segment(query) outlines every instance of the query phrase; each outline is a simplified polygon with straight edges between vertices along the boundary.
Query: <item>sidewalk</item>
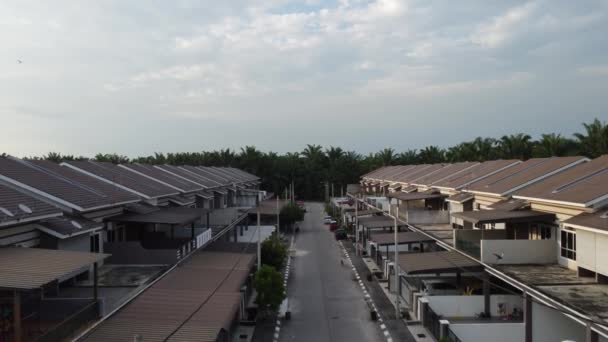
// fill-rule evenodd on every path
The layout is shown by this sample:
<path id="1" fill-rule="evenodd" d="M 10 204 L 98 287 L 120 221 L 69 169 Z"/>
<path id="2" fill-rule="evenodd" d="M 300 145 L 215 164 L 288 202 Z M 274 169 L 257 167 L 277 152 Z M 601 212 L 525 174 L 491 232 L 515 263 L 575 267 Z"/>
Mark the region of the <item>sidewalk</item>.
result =
<path id="1" fill-rule="evenodd" d="M 354 245 L 349 241 L 344 240 L 343 245 L 351 256 L 351 260 L 354 266 L 362 277 L 370 295 L 373 299 L 378 312 L 384 319 L 383 324 L 385 324 L 393 339 L 393 341 L 418 341 L 410 332 L 407 326 L 403 320 L 396 320 L 395 307 L 386 295 L 379 282 L 374 277 L 374 280 L 370 282 L 365 279 L 367 274 L 370 272 L 370 268 L 362 258 L 355 256 Z"/>

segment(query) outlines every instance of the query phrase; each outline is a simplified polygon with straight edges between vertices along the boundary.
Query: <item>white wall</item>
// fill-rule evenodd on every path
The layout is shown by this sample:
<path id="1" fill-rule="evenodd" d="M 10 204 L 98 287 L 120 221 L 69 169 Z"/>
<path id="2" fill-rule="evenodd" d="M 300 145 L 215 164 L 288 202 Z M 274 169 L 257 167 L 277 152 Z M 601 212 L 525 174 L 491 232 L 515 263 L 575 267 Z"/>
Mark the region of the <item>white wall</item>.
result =
<path id="1" fill-rule="evenodd" d="M 506 264 L 551 264 L 556 263 L 556 253 L 557 241 L 551 239 L 547 240 L 481 240 L 481 261 L 493 264 L 497 263 Z M 495 254 L 503 254 L 503 259 L 499 261 Z"/>
<path id="2" fill-rule="evenodd" d="M 410 223 L 415 224 L 450 224 L 450 215 L 449 211 L 427 210 L 410 210 L 407 215 Z"/>
<path id="3" fill-rule="evenodd" d="M 513 342 L 524 341 L 525 335 L 525 328 L 523 323 L 481 323 L 477 324 L 450 324 L 450 330 L 461 340 L 467 342 L 481 341 L 502 342 Z"/>
<path id="4" fill-rule="evenodd" d="M 577 258 L 576 262 L 577 266 L 608 276 L 608 247 L 608 236 L 579 229 L 576 230 L 577 240 Z"/>
<path id="5" fill-rule="evenodd" d="M 436 313 L 448 318 L 461 317 L 473 317 L 484 310 L 484 296 L 478 295 L 472 296 L 427 296 L 431 309 Z M 512 312 L 514 307 L 522 311 L 523 303 L 521 296 L 511 295 L 492 295 L 490 298 L 490 307 L 492 316 L 499 316 L 498 307 L 498 303 L 507 303 L 507 312 Z"/>
<path id="6" fill-rule="evenodd" d="M 534 303 L 532 305 L 532 319 L 533 325 L 532 334 L 534 342 L 551 342 L 569 340 L 580 342 L 585 342 L 586 330 L 584 326 L 567 317 L 561 313 L 557 311 L 540 304 Z"/>

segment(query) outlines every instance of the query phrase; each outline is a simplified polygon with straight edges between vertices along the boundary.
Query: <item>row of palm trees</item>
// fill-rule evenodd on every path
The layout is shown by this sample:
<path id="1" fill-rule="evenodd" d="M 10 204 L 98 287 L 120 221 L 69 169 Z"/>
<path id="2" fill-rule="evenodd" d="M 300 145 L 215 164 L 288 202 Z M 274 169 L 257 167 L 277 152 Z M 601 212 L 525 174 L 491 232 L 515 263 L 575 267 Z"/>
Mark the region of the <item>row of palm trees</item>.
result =
<path id="1" fill-rule="evenodd" d="M 136 162 L 155 164 L 226 166 L 238 167 L 261 177 L 263 187 L 272 191 L 279 192 L 294 181 L 296 192 L 300 198 L 311 199 L 323 199 L 325 192 L 325 186 L 327 182 L 335 185 L 335 189 L 340 189 L 351 183 L 357 183 L 361 175 L 382 166 L 393 165 L 468 161 L 482 161 L 498 159 L 519 159 L 524 160 L 534 157 L 584 155 L 593 158 L 608 153 L 608 124 L 597 119 L 592 122 L 583 124 L 584 132 L 575 134 L 571 139 L 557 134 L 544 134 L 536 141 L 530 135 L 522 133 L 504 136 L 499 139 L 481 137 L 444 149 L 437 146 L 429 146 L 419 150 L 410 150 L 398 153 L 390 147 L 376 153 L 364 155 L 337 147 L 324 148 L 319 145 L 307 145 L 302 151 L 280 154 L 273 152 L 263 152 L 252 146 L 246 146 L 238 152 L 230 149 L 214 151 L 171 153 L 156 153 L 152 156 L 140 157 L 132 159 L 116 154 L 97 154 L 94 160 L 117 163 Z M 86 159 L 88 158 L 50 153 L 41 158 L 56 161 Z"/>

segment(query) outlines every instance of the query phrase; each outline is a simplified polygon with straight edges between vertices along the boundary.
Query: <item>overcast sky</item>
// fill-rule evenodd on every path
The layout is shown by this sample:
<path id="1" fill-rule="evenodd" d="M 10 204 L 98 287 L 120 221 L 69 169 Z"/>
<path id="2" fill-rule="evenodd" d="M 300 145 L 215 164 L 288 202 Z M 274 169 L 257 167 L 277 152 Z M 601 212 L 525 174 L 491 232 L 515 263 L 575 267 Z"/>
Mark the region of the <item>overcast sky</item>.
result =
<path id="1" fill-rule="evenodd" d="M 498 136 L 522 131 L 534 135 L 553 131 L 568 136 L 596 117 L 608 119 L 608 1 L 543 0 L 530 2 L 497 0 L 461 1 L 360 0 L 166 1 L 10 1 L 0 1 L 0 151 L 19 156 L 38 155 L 51 151 L 89 156 L 99 152 L 138 156 L 155 152 L 196 151 L 256 145 L 259 149 L 281 152 L 300 150 L 308 143 L 337 146 L 364 153 L 391 146 L 399 151 L 433 144 L 445 147 L 478 136 Z"/>

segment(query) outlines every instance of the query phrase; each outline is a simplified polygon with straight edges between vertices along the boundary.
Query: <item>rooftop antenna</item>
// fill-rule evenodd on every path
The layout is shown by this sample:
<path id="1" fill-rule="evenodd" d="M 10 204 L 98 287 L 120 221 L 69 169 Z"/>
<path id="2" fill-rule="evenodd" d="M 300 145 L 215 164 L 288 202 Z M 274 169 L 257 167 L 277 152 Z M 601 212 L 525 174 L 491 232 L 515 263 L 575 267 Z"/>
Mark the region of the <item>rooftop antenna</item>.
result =
<path id="1" fill-rule="evenodd" d="M 32 214 L 33 212 L 33 210 L 31 208 L 24 204 L 18 204 L 18 208 L 22 211 L 28 214 Z"/>

